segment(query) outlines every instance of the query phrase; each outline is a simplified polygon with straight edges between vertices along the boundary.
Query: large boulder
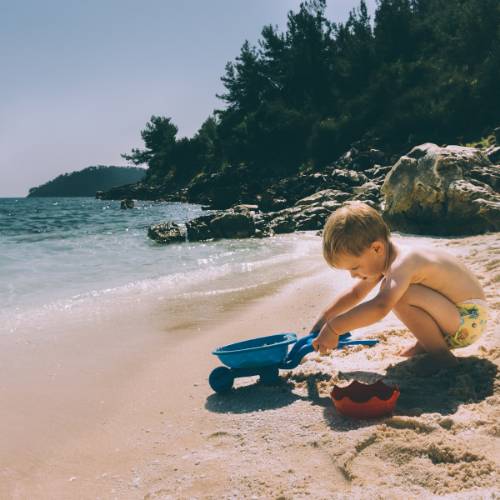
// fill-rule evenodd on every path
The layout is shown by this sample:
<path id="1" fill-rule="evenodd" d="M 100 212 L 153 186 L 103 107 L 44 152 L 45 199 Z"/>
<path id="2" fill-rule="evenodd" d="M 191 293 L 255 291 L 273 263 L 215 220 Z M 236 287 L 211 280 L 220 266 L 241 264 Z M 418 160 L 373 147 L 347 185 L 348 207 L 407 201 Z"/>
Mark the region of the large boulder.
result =
<path id="1" fill-rule="evenodd" d="M 213 218 L 209 224 L 211 232 L 215 237 L 222 238 L 244 238 L 252 236 L 255 231 L 255 227 L 252 215 L 247 213 L 225 212 Z"/>
<path id="2" fill-rule="evenodd" d="M 260 237 L 268 235 L 267 224 L 267 217 L 259 211 L 257 205 L 242 204 L 223 211 L 215 211 L 212 213 L 198 217 L 186 223 L 187 237 L 188 241 L 201 241 L 210 239 L 227 238 L 245 238 L 255 236 Z"/>
<path id="3" fill-rule="evenodd" d="M 474 148 L 455 146 L 441 147 L 431 143 L 426 143 L 412 149 L 409 153 L 398 160 L 387 176 L 382 187 L 384 216 L 394 228 L 411 232 L 442 235 L 476 234 L 488 231 L 498 231 L 500 227 L 500 197 L 492 186 L 498 184 L 499 166 L 495 167 L 481 151 Z M 490 179 L 490 184 L 484 181 Z"/>
<path id="4" fill-rule="evenodd" d="M 187 239 L 192 242 L 195 241 L 202 241 L 214 238 L 210 228 L 210 221 L 217 215 L 214 213 L 206 215 L 200 216 L 186 223 Z"/>

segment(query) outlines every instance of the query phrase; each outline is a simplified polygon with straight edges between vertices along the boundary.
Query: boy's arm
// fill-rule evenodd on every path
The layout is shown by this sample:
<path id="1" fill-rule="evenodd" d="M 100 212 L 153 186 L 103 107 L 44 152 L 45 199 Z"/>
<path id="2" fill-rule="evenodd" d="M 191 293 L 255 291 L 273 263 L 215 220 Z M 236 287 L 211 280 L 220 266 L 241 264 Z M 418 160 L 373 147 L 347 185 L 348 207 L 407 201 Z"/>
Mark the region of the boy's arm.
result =
<path id="1" fill-rule="evenodd" d="M 325 323 L 335 317 L 352 308 L 362 300 L 372 290 L 382 277 L 382 274 L 381 276 L 371 280 L 361 280 L 345 292 L 339 294 L 334 300 L 331 306 L 322 312 L 320 317 L 312 328 L 310 332 L 319 332 Z"/>
<path id="2" fill-rule="evenodd" d="M 325 348 L 335 348 L 338 343 L 338 337 L 343 333 L 372 324 L 380 320 L 390 312 L 406 291 L 411 283 L 411 279 L 415 269 L 415 262 L 411 259 L 407 259 L 394 269 L 392 273 L 384 279 L 379 292 L 374 298 L 355 307 L 345 313 L 328 320 L 328 323 L 324 325 L 318 337 L 313 342 L 314 349 Z"/>

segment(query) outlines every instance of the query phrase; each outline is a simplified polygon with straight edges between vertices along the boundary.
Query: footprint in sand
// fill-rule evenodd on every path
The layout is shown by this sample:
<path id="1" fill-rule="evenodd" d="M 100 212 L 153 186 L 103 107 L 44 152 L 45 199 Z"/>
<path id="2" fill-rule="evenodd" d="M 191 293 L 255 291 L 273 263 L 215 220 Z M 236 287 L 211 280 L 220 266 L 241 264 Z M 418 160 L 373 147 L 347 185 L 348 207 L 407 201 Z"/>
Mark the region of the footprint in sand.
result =
<path id="1" fill-rule="evenodd" d="M 239 445 L 243 439 L 242 435 L 237 433 L 233 434 L 229 432 L 223 431 L 217 431 L 208 435 L 207 438 L 213 445 L 220 447 L 229 446 L 233 446 L 238 443 Z"/>
<path id="2" fill-rule="evenodd" d="M 443 435 L 443 430 L 439 427 L 420 422 L 415 419 L 393 418 L 356 443 L 350 453 L 346 454 L 341 462 L 341 469 L 345 476 L 355 485 L 374 488 L 381 487 L 397 488 L 411 482 L 414 486 L 422 488 L 422 493 L 437 495 L 449 494 L 477 487 L 483 488 L 495 485 L 496 477 L 494 473 L 498 472 L 494 463 L 482 455 L 469 450 L 466 443 L 457 438 Z"/>

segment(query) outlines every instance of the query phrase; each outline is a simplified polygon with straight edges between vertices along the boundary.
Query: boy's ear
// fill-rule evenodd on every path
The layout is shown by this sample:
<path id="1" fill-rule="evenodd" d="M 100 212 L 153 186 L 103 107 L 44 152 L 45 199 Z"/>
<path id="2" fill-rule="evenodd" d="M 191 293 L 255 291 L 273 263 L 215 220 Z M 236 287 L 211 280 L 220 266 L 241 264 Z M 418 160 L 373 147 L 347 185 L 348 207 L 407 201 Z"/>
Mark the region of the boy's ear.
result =
<path id="1" fill-rule="evenodd" d="M 382 242 L 381 242 L 377 240 L 373 242 L 372 241 L 371 247 L 374 252 L 378 254 L 381 253 L 384 247 Z"/>

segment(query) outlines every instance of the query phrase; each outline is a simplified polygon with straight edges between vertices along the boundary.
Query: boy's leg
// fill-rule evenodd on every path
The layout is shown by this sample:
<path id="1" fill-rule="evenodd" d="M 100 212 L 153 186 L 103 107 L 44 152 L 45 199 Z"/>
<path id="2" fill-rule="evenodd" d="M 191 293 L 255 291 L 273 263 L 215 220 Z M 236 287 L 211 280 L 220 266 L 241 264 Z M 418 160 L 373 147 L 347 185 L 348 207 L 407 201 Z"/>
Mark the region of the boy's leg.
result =
<path id="1" fill-rule="evenodd" d="M 416 345 L 403 354 L 408 355 L 416 354 L 420 352 L 428 352 L 437 356 L 446 364 L 453 364 L 453 357 L 443 337 L 443 333 L 452 334 L 456 332 L 460 324 L 460 316 L 456 305 L 443 295 L 423 285 L 411 285 L 396 305 L 393 312 L 410 330 L 414 334 L 418 341 Z"/>

